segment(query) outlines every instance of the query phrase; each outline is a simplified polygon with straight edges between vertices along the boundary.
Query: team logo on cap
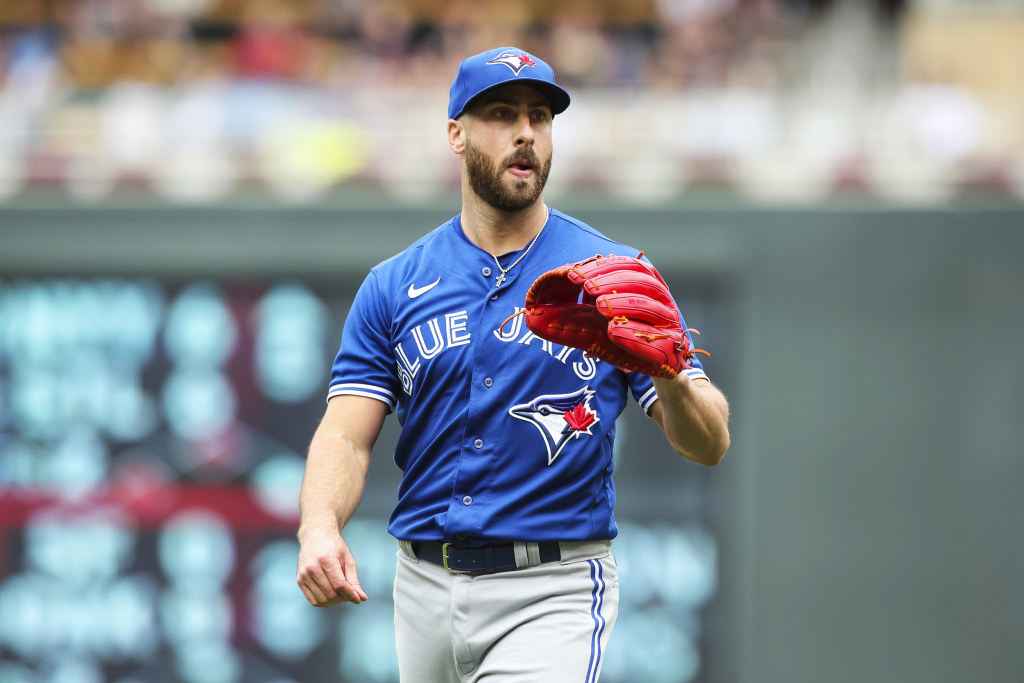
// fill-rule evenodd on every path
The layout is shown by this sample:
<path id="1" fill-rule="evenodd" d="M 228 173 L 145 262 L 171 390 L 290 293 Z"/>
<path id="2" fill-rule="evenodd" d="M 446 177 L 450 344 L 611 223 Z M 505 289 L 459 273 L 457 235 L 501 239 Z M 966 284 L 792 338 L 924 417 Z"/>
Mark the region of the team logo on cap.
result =
<path id="1" fill-rule="evenodd" d="M 591 429 L 600 419 L 589 406 L 595 392 L 586 386 L 576 392 L 565 394 L 540 396 L 529 402 L 513 406 L 507 411 L 515 418 L 529 422 L 538 429 L 545 443 L 548 456 L 548 465 L 552 464 L 570 440 L 577 439 L 585 434 L 592 435 Z"/>
<path id="2" fill-rule="evenodd" d="M 492 65 L 503 64 L 512 70 L 517 76 L 524 67 L 534 67 L 537 63 L 526 53 L 514 50 L 504 50 L 493 59 L 487 62 L 488 65 Z"/>

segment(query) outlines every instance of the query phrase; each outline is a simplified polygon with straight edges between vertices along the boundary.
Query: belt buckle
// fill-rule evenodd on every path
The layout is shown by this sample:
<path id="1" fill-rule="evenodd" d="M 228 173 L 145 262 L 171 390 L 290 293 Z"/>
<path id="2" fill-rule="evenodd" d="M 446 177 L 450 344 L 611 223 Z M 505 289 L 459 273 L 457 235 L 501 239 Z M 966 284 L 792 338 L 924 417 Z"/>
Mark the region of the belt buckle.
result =
<path id="1" fill-rule="evenodd" d="M 448 548 L 453 544 L 446 542 L 442 544 L 442 565 L 445 570 L 454 573 L 472 573 L 468 570 L 461 570 L 449 567 Z"/>

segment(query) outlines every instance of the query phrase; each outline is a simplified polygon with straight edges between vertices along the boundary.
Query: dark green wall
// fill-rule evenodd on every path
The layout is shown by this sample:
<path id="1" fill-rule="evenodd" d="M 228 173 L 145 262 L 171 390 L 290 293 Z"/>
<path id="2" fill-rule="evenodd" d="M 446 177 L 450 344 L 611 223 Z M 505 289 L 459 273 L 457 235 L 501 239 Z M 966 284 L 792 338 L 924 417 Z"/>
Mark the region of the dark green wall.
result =
<path id="1" fill-rule="evenodd" d="M 714 473 L 722 490 L 715 513 L 724 534 L 720 611 L 708 679 L 749 683 L 919 683 L 1018 680 L 1024 668 L 1024 543 L 1024 506 L 1020 490 L 1024 479 L 1024 207 L 977 204 L 928 209 L 836 205 L 809 209 L 764 208 L 725 203 L 649 210 L 567 199 L 551 202 L 614 237 L 644 249 L 676 289 L 710 297 L 733 338 L 706 342 L 716 350 L 710 364 L 733 403 L 733 449 Z M 356 283 L 368 268 L 453 214 L 454 201 L 425 207 L 391 207 L 368 199 L 309 209 L 259 205 L 188 209 L 145 205 L 95 208 L 20 204 L 0 210 L 0 276 L 150 274 L 168 277 L 268 275 Z"/>

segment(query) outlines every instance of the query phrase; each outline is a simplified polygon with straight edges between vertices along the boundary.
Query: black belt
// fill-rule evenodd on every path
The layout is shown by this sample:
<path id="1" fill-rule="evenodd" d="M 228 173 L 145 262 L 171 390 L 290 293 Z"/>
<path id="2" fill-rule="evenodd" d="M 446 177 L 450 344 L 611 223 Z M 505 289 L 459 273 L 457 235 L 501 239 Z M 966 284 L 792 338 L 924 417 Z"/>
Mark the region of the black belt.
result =
<path id="1" fill-rule="evenodd" d="M 514 544 L 494 545 L 479 547 L 461 547 L 448 543 L 419 541 L 412 543 L 412 549 L 418 559 L 441 566 L 451 572 L 474 573 L 493 573 L 512 570 L 517 568 Z M 559 561 L 561 557 L 559 542 L 542 542 L 538 544 L 540 563 Z"/>

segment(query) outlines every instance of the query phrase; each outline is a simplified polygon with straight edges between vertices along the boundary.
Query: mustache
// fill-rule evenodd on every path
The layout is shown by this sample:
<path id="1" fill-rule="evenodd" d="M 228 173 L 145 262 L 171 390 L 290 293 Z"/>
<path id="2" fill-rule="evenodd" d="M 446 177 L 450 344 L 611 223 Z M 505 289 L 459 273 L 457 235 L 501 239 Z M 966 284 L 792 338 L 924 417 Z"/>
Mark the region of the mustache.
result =
<path id="1" fill-rule="evenodd" d="M 502 161 L 502 167 L 506 167 L 518 164 L 527 164 L 537 169 L 541 168 L 541 163 L 539 158 L 532 149 L 525 149 L 511 154 Z"/>

